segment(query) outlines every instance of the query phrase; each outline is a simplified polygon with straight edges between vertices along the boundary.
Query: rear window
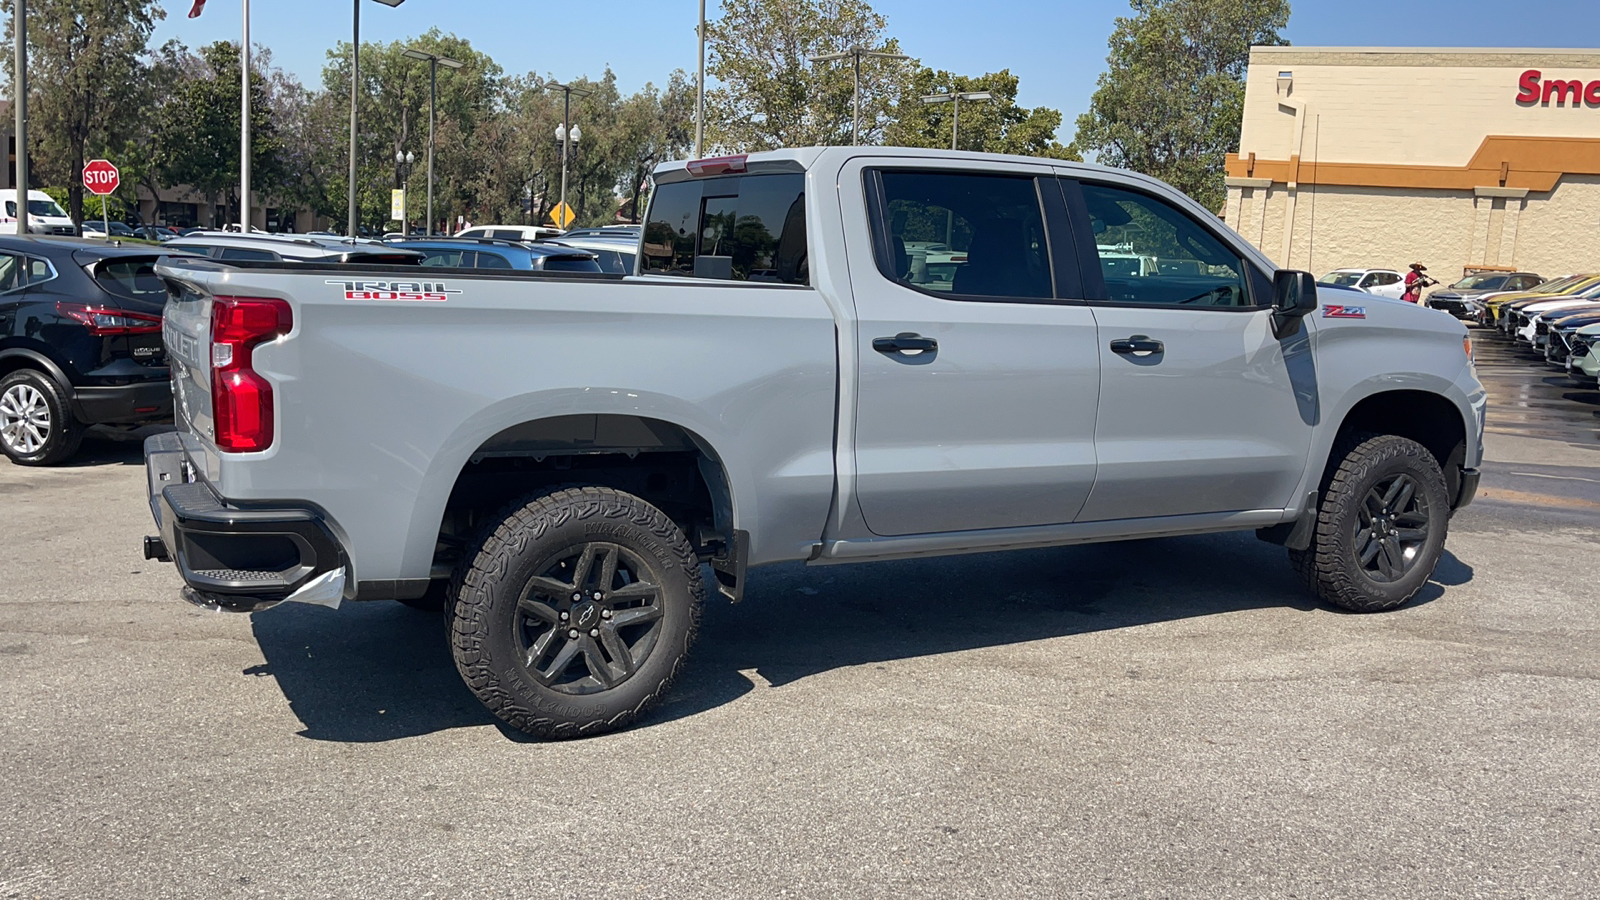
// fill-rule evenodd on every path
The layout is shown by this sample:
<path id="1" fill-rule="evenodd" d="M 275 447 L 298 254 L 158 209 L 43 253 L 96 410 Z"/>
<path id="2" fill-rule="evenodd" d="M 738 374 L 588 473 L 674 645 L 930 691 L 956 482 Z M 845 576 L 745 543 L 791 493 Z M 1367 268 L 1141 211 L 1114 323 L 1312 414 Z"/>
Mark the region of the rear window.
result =
<path id="1" fill-rule="evenodd" d="M 155 273 L 156 258 L 133 258 L 105 261 L 95 268 L 95 280 L 104 289 L 115 296 L 160 303 L 165 301 L 167 291 L 165 284 Z"/>
<path id="2" fill-rule="evenodd" d="M 448 267 L 452 268 L 467 267 L 474 267 L 474 251 L 433 249 L 425 249 L 421 251 L 425 256 L 420 265 L 434 267 Z"/>
<path id="3" fill-rule="evenodd" d="M 253 261 L 275 261 L 281 258 L 277 254 L 269 251 L 246 248 L 223 247 L 217 257 L 224 260 Z"/>
<path id="4" fill-rule="evenodd" d="M 546 271 L 573 272 L 585 272 L 592 273 L 601 271 L 600 267 L 594 259 L 588 256 L 569 255 L 571 256 L 549 256 L 544 259 L 542 268 Z"/>
<path id="5" fill-rule="evenodd" d="M 499 254 L 486 251 L 478 251 L 476 267 L 488 269 L 510 269 L 514 267 L 507 258 Z"/>
<path id="6" fill-rule="evenodd" d="M 720 279 L 809 284 L 804 207 L 804 174 L 747 175 L 695 180 L 657 185 L 644 229 L 642 271 L 649 273 Z"/>

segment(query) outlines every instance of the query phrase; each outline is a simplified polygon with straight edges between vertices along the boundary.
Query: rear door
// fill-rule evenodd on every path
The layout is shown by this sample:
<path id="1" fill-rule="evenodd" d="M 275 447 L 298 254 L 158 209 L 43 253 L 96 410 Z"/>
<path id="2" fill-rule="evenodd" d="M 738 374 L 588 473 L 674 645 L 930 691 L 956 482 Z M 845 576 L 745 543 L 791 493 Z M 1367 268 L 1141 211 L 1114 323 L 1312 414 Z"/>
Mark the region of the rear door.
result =
<path id="1" fill-rule="evenodd" d="M 901 535 L 1071 523 L 1090 492 L 1096 467 L 1093 433 L 1100 375 L 1093 313 L 1085 306 L 1065 204 L 1049 168 L 1043 166 L 861 160 L 846 166 L 840 181 L 864 186 L 870 231 L 870 252 L 849 252 L 850 281 L 857 315 L 856 497 L 868 528 L 877 535 Z"/>
<path id="2" fill-rule="evenodd" d="M 1097 355 L 1102 372 L 1095 440 L 1098 463 L 1096 482 L 1078 520 L 1096 521 L 1287 507 L 1306 464 L 1316 412 L 1316 385 L 1307 336 L 1310 320 L 1281 340 L 1273 335 L 1270 280 L 1207 224 L 1171 199 L 1126 184 L 1062 181 L 1079 233 L 1094 235 L 1083 247 L 1090 301 L 1098 327 Z M 1156 259 L 1150 271 L 1133 274 L 1111 267 L 1093 272 L 1096 257 L 1131 252 Z"/>

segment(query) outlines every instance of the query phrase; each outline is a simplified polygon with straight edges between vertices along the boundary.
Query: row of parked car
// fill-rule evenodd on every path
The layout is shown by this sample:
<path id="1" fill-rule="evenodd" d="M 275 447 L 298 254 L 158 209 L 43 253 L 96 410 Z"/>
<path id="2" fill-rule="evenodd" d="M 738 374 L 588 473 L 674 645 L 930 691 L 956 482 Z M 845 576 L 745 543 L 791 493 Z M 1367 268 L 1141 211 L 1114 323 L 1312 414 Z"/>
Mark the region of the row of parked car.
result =
<path id="1" fill-rule="evenodd" d="M 72 458 L 90 426 L 128 430 L 172 420 L 173 404 L 161 329 L 167 288 L 154 267 L 165 256 L 184 252 L 237 263 L 405 265 L 447 269 L 490 269 L 602 274 L 632 274 L 639 237 L 638 226 L 575 230 L 535 240 L 521 231 L 503 236 L 414 237 L 354 241 L 330 235 L 279 235 L 197 231 L 150 245 L 68 237 L 0 236 L 0 452 L 19 465 L 54 465 Z"/>
<path id="2" fill-rule="evenodd" d="M 1552 366 L 1565 371 L 1574 381 L 1595 386 L 1600 376 L 1600 273 L 1588 273 L 1547 280 L 1525 290 L 1478 292 L 1461 298 L 1461 317 L 1495 329 L 1510 339 L 1525 345 Z"/>

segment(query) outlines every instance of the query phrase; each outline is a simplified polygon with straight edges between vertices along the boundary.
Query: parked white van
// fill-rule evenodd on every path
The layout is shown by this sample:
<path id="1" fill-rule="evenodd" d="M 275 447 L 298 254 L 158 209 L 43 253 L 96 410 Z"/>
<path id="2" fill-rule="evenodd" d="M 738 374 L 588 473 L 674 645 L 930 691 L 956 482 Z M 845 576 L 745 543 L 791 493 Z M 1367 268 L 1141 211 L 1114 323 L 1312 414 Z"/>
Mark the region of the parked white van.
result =
<path id="1" fill-rule="evenodd" d="M 44 191 L 30 190 L 28 194 L 29 234 L 74 235 L 76 231 L 69 215 Z M 15 189 L 0 190 L 0 234 L 17 234 L 17 209 Z"/>

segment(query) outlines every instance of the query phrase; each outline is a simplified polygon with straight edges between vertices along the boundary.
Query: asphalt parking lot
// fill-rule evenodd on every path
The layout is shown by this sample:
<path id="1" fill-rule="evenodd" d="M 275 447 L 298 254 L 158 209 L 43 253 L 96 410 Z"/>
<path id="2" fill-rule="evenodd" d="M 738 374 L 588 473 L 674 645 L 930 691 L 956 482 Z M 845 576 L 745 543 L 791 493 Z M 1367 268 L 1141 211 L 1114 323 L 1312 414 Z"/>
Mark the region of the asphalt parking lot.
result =
<path id="1" fill-rule="evenodd" d="M 691 668 L 667 704 L 633 731 L 574 743 L 530 744 L 500 729 L 457 680 L 436 618 L 386 601 L 327 610 L 290 605 L 249 617 L 204 612 L 180 602 L 172 567 L 142 560 L 138 540 L 150 530 L 137 444 L 93 439 L 78 466 L 47 471 L 0 466 L 0 898 L 21 897 L 936 897 L 1589 898 L 1600 883 L 1600 565 L 1600 393 L 1579 391 L 1480 340 L 1480 364 L 1494 396 L 1483 494 L 1454 520 L 1445 561 L 1419 599 L 1398 612 L 1362 617 L 1315 606 L 1296 584 L 1280 550 L 1241 534 L 822 569 L 758 570 L 743 605 L 711 604 Z"/>

